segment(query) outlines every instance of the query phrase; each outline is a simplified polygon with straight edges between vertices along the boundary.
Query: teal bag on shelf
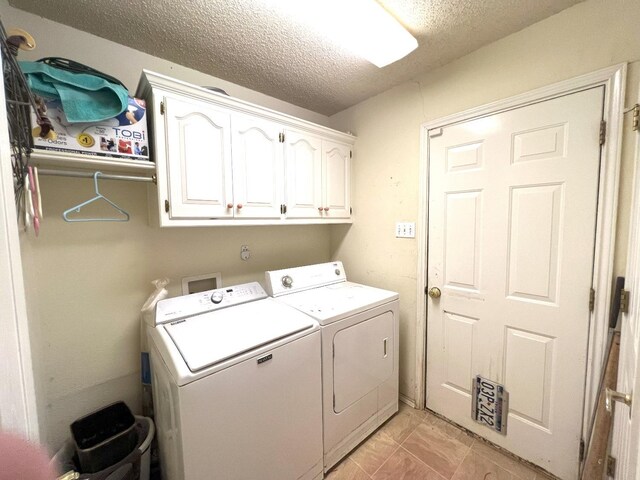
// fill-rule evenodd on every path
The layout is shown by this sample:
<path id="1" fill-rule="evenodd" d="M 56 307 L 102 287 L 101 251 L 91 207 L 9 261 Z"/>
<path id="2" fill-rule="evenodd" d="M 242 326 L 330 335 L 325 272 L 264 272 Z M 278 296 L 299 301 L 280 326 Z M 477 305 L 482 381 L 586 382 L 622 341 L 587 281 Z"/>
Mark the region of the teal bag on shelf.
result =
<path id="1" fill-rule="evenodd" d="M 36 94 L 49 99 L 60 99 L 67 120 L 74 123 L 83 122 L 98 122 L 112 118 L 120 114 L 128 107 L 128 90 L 121 85 L 108 80 L 101 76 L 88 73 L 78 73 L 39 62 L 20 61 L 19 64 L 27 79 L 30 89 Z"/>

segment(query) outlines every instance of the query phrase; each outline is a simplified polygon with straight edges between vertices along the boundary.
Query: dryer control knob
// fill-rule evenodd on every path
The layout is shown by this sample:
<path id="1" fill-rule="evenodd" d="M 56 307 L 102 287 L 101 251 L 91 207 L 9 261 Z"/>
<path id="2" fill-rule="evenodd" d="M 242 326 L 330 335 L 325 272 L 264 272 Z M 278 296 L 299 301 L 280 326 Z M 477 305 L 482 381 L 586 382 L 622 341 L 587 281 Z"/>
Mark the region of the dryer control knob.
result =
<path id="1" fill-rule="evenodd" d="M 289 288 L 292 286 L 293 282 L 292 276 L 286 275 L 284 276 L 283 276 L 281 280 L 282 284 L 285 288 Z"/>
<path id="2" fill-rule="evenodd" d="M 211 301 L 215 304 L 219 304 L 223 300 L 223 296 L 222 292 L 214 292 L 211 297 Z"/>

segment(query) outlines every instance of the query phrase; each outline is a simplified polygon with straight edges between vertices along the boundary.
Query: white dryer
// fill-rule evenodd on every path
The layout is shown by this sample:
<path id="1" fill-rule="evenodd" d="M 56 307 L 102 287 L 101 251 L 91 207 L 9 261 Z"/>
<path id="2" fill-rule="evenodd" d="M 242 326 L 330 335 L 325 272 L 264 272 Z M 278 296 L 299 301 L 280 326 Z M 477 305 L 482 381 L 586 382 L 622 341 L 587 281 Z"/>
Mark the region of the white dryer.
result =
<path id="1" fill-rule="evenodd" d="M 148 328 L 155 414 L 163 478 L 169 480 L 193 480 L 214 479 L 237 480 L 268 479 L 276 480 L 321 479 L 323 474 L 320 333 L 317 321 L 288 306 L 269 298 L 258 282 L 163 300 L 156 307 L 155 326 Z"/>
<path id="2" fill-rule="evenodd" d="M 266 287 L 268 292 L 278 300 L 307 314 L 319 322 L 322 333 L 322 368 L 324 447 L 324 467 L 325 473 L 372 432 L 398 410 L 398 383 L 399 297 L 397 293 L 347 281 L 341 261 L 266 272 Z"/>

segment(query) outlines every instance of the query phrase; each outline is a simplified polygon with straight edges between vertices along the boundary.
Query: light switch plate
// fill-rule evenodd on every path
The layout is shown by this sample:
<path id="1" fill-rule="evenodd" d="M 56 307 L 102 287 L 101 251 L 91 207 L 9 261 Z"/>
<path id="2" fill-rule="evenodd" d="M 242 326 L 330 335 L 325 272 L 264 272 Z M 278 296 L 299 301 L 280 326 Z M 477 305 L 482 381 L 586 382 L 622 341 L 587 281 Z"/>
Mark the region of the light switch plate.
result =
<path id="1" fill-rule="evenodd" d="M 396 238 L 415 238 L 415 222 L 396 222 Z"/>

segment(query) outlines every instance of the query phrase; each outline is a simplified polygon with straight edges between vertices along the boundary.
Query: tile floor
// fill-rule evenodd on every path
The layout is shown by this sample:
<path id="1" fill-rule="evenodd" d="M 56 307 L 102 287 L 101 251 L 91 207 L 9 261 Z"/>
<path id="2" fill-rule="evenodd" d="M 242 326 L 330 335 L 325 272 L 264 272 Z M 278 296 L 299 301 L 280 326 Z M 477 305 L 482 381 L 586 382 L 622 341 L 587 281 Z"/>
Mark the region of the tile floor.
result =
<path id="1" fill-rule="evenodd" d="M 547 480 L 551 478 L 534 470 L 484 443 L 475 439 L 456 427 L 427 412 L 413 409 L 401 403 L 400 411 L 380 428 L 367 440 L 354 450 L 326 476 L 326 480 Z"/>

